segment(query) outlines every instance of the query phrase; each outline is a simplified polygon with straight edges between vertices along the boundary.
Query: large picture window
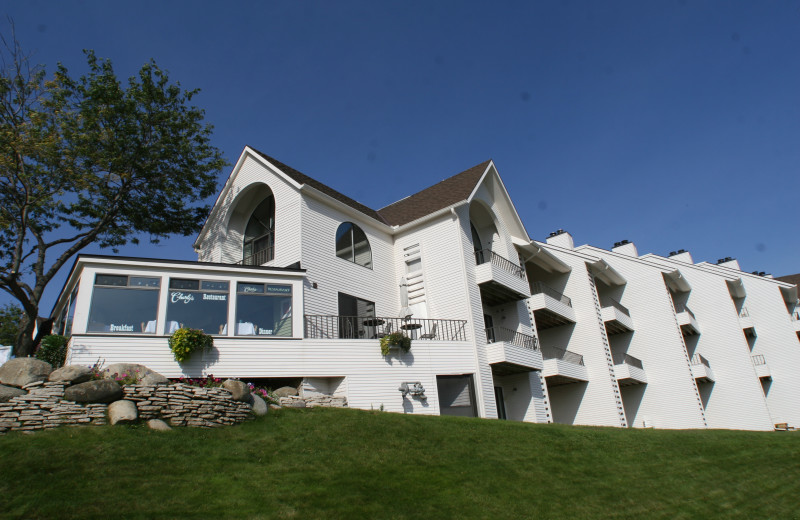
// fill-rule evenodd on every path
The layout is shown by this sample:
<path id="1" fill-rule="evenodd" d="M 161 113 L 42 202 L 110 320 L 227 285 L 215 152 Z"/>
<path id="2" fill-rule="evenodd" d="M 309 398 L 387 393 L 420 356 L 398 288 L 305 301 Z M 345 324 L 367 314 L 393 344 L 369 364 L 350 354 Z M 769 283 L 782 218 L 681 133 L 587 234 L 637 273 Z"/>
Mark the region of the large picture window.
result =
<path id="1" fill-rule="evenodd" d="M 210 281 L 191 279 L 182 279 L 172 278 L 169 283 L 169 291 L 167 301 L 167 320 L 166 333 L 170 334 L 179 328 L 183 327 L 203 330 L 208 334 L 225 334 L 228 312 L 229 282 L 225 281 Z"/>
<path id="2" fill-rule="evenodd" d="M 372 268 L 372 257 L 370 245 L 363 230 L 356 225 L 350 222 L 345 222 L 339 226 L 336 235 L 336 255 L 340 258 L 345 259 L 368 268 Z"/>
<path id="3" fill-rule="evenodd" d="M 88 332 L 126 333 L 141 333 L 154 334 L 156 330 L 160 283 L 160 278 L 120 275 L 98 274 L 95 279 L 87 329 Z"/>
<path id="4" fill-rule="evenodd" d="M 243 265 L 261 265 L 274 259 L 275 200 L 273 196 L 269 196 L 255 209 L 249 220 L 245 230 L 243 249 Z"/>
<path id="5" fill-rule="evenodd" d="M 235 335 L 248 336 L 269 336 L 292 337 L 292 285 L 286 285 L 263 283 L 241 283 L 237 285 L 237 314 Z"/>

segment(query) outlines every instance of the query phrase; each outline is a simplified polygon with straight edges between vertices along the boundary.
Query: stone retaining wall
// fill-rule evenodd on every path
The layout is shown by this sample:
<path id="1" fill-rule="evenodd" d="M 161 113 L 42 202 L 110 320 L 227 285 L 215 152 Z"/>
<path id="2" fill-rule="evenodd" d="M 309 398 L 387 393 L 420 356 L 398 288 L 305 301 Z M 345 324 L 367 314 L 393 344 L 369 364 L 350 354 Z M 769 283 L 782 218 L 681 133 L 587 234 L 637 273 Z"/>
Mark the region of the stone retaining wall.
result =
<path id="1" fill-rule="evenodd" d="M 251 417 L 251 404 L 232 400 L 231 393 L 222 388 L 201 388 L 178 383 L 167 385 L 127 385 L 123 387 L 124 399 L 135 402 L 141 420 L 161 419 L 174 426 L 215 427 L 237 424 Z M 28 394 L 12 397 L 8 402 L 0 403 L 0 435 L 12 430 L 25 431 L 44 430 L 60 426 L 81 424 L 100 425 L 107 424 L 107 404 L 81 404 L 63 399 L 65 388 L 70 384 L 63 382 L 37 382 L 22 386 Z"/>
<path id="2" fill-rule="evenodd" d="M 231 393 L 221 387 L 203 388 L 178 383 L 169 385 L 127 385 L 123 387 L 124 399 L 135 402 L 141 420 L 162 419 L 173 426 L 215 427 L 237 424 L 251 417 L 251 404 L 232 400 Z"/>

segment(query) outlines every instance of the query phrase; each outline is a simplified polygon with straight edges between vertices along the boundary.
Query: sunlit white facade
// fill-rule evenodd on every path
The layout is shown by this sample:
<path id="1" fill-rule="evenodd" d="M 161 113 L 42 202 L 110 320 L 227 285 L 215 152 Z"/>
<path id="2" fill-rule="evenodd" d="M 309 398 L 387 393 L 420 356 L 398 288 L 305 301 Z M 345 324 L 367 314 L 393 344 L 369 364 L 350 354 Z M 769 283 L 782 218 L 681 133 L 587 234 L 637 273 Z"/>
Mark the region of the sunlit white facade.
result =
<path id="1" fill-rule="evenodd" d="M 195 244 L 199 262 L 80 256 L 57 303 L 58 327 L 70 334 L 69 363 L 132 362 L 145 364 L 169 377 L 208 375 L 265 380 L 291 378 L 302 381 L 303 392 L 345 396 L 350 406 L 408 413 L 470 415 L 526 421 L 630 427 L 771 429 L 777 423 L 800 425 L 800 379 L 800 343 L 791 317 L 797 301 L 797 286 L 740 271 L 733 265 L 694 264 L 686 253 L 667 258 L 639 254 L 630 242 L 608 251 L 588 246 L 575 247 L 569 233 L 554 233 L 544 242 L 531 240 L 491 160 L 380 210 L 373 210 L 253 149 L 245 147 Z M 168 348 L 168 336 L 179 327 L 199 328 L 214 336 L 214 349 L 178 364 Z M 380 338 L 398 332 L 412 338 L 412 350 L 381 355 Z M 753 323 L 748 330 L 743 306 Z"/>

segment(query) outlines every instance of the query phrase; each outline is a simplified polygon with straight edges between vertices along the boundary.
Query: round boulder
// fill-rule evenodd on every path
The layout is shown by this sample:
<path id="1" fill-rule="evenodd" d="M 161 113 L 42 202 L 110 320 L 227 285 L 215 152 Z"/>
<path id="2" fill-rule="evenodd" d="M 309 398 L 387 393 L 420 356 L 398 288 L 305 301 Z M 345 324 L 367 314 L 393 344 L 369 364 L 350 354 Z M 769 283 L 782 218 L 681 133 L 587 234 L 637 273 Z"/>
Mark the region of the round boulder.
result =
<path id="1" fill-rule="evenodd" d="M 172 429 L 167 423 L 162 420 L 158 419 L 152 419 L 147 421 L 148 428 L 158 431 L 167 431 Z"/>
<path id="2" fill-rule="evenodd" d="M 110 404 L 108 408 L 108 415 L 110 424 L 114 425 L 118 423 L 130 423 L 135 422 L 138 418 L 138 410 L 134 402 L 126 400 L 119 400 Z"/>
<path id="3" fill-rule="evenodd" d="M 131 363 L 116 363 L 107 366 L 102 371 L 103 377 L 107 379 L 114 379 L 115 375 L 121 376 L 125 374 L 131 375 L 134 374 L 139 378 L 141 384 L 153 385 L 158 384 L 168 384 L 167 378 L 143 365 Z"/>
<path id="4" fill-rule="evenodd" d="M 26 391 L 19 388 L 7 386 L 0 385 L 0 402 L 8 402 L 12 398 L 16 396 L 22 395 L 26 395 L 27 393 Z"/>
<path id="5" fill-rule="evenodd" d="M 268 414 L 268 407 L 264 399 L 254 393 L 251 394 L 252 400 L 252 412 L 257 416 L 262 416 Z"/>
<path id="6" fill-rule="evenodd" d="M 58 369 L 54 371 L 49 375 L 48 380 L 55 382 L 67 382 L 71 384 L 79 384 L 90 380 L 92 373 L 89 367 L 78 365 L 70 365 Z"/>
<path id="7" fill-rule="evenodd" d="M 232 399 L 238 401 L 250 403 L 250 389 L 248 385 L 241 381 L 228 379 L 229 380 L 224 381 L 222 387 L 232 394 Z"/>
<path id="8" fill-rule="evenodd" d="M 8 361 L 0 367 L 0 384 L 17 387 L 22 387 L 28 384 L 47 380 L 48 376 L 53 370 L 50 364 L 34 358 L 16 358 Z"/>
<path id="9" fill-rule="evenodd" d="M 123 392 L 119 384 L 112 380 L 108 379 L 90 381 L 70 386 L 65 389 L 64 399 L 68 401 L 74 401 L 80 403 L 109 403 L 121 399 Z"/>
<path id="10" fill-rule="evenodd" d="M 298 395 L 298 391 L 295 387 L 286 386 L 278 389 L 274 391 L 274 395 L 278 398 L 285 397 L 296 396 Z"/>

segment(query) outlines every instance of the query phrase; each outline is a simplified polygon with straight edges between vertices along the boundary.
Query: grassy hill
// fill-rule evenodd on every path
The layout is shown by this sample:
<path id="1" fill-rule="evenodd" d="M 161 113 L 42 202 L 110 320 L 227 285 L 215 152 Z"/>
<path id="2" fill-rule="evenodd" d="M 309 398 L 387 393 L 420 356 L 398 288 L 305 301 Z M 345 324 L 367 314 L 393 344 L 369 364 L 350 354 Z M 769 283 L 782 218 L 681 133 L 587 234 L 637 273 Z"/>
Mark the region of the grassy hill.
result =
<path id="1" fill-rule="evenodd" d="M 766 432 L 632 430 L 528 424 L 448 417 L 422 417 L 353 410 L 311 409 L 281 411 L 240 426 L 216 430 L 187 429 L 159 433 L 140 427 L 101 427 L 65 428 L 29 435 L 13 433 L 0 438 L 0 518 L 437 518 L 800 518 L 800 432 Z"/>

